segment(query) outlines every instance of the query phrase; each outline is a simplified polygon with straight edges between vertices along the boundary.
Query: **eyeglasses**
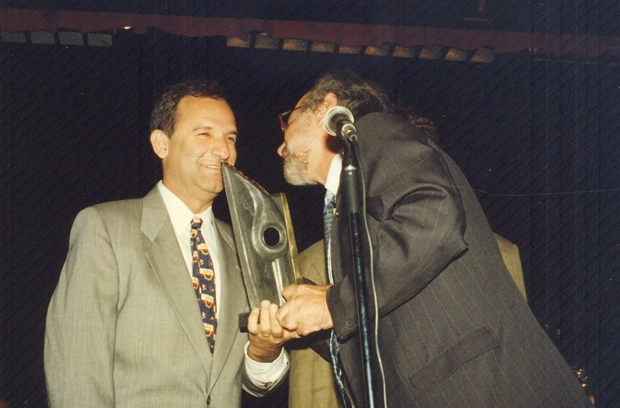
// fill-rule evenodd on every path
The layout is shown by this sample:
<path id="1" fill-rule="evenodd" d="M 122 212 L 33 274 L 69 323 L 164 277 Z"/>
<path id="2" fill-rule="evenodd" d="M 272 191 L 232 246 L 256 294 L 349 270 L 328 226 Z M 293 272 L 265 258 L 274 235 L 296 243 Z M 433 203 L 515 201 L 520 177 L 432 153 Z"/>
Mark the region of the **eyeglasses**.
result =
<path id="1" fill-rule="evenodd" d="M 279 115 L 280 126 L 283 133 L 287 130 L 289 125 L 288 122 L 289 118 L 293 111 L 299 109 L 304 105 L 301 105 L 291 110 L 283 113 Z"/>

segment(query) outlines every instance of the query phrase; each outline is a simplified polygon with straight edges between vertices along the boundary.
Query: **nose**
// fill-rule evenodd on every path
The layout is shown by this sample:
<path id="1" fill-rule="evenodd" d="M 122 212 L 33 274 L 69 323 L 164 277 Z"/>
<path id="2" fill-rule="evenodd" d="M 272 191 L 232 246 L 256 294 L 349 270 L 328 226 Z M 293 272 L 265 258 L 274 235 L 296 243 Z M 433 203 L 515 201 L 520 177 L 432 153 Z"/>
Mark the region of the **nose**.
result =
<path id="1" fill-rule="evenodd" d="M 286 147 L 286 143 L 284 140 L 281 145 L 278 147 L 277 152 L 280 157 L 283 157 L 283 152 Z"/>
<path id="2" fill-rule="evenodd" d="M 217 139 L 211 149 L 211 153 L 221 159 L 221 161 L 225 161 L 229 159 L 231 155 L 231 148 L 226 138 Z"/>

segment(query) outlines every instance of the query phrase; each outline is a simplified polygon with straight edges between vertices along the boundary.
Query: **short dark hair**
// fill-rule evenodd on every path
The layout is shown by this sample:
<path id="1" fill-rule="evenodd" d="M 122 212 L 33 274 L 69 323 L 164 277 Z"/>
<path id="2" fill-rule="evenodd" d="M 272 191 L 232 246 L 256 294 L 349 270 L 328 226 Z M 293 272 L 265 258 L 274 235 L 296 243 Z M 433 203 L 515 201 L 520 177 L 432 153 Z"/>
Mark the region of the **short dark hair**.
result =
<path id="1" fill-rule="evenodd" d="M 176 121 L 176 109 L 179 102 L 184 96 L 190 96 L 208 98 L 219 100 L 225 100 L 224 92 L 221 86 L 215 81 L 199 80 L 192 80 L 171 85 L 165 88 L 163 92 L 157 100 L 152 112 L 150 122 L 150 128 L 151 132 L 157 129 L 161 130 L 169 136 L 173 134 Z"/>
<path id="2" fill-rule="evenodd" d="M 350 70 L 345 70 L 326 73 L 316 80 L 303 105 L 303 109 L 314 109 L 320 104 L 328 93 L 334 93 L 338 99 L 338 105 L 348 108 L 356 119 L 372 112 L 388 112 L 392 109 L 387 95 L 380 85 L 364 79 L 356 73 Z"/>

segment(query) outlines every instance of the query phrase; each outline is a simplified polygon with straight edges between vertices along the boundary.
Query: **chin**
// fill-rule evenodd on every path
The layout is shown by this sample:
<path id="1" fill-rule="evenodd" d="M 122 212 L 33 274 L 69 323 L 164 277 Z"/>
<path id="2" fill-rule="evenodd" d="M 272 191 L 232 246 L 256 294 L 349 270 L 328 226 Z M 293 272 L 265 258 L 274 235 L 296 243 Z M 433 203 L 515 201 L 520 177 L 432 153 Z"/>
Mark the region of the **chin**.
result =
<path id="1" fill-rule="evenodd" d="M 285 173 L 284 176 L 285 179 L 289 184 L 294 185 L 300 186 L 307 185 L 314 185 L 318 183 L 310 179 L 306 176 L 305 175 L 293 174 L 289 174 Z"/>
<path id="2" fill-rule="evenodd" d="M 287 182 L 292 185 L 313 185 L 317 183 L 308 177 L 307 164 L 303 163 L 299 163 L 298 161 L 293 161 L 290 157 L 286 157 L 284 165 L 284 177 Z"/>
<path id="3" fill-rule="evenodd" d="M 211 194 L 215 194 L 216 195 L 220 193 L 224 190 L 224 187 L 223 182 L 219 182 L 221 183 L 206 183 L 201 186 L 202 190 Z"/>

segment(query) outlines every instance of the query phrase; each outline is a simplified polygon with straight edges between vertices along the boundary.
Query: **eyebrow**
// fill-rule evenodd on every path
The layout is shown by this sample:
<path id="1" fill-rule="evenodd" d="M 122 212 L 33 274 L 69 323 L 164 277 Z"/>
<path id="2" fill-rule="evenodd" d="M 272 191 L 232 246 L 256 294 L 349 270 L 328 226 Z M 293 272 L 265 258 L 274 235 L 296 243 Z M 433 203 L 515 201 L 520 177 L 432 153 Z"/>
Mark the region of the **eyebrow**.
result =
<path id="1" fill-rule="evenodd" d="M 204 126 L 200 125 L 195 127 L 192 129 L 193 132 L 201 130 L 211 130 L 214 128 L 211 126 Z"/>
<path id="2" fill-rule="evenodd" d="M 213 126 L 207 126 L 209 125 L 202 126 L 204 125 L 200 125 L 195 127 L 192 129 L 192 132 L 194 132 L 202 130 L 212 130 L 213 128 Z M 226 134 L 231 134 L 238 135 L 238 131 L 236 130 L 234 131 L 229 132 Z"/>

